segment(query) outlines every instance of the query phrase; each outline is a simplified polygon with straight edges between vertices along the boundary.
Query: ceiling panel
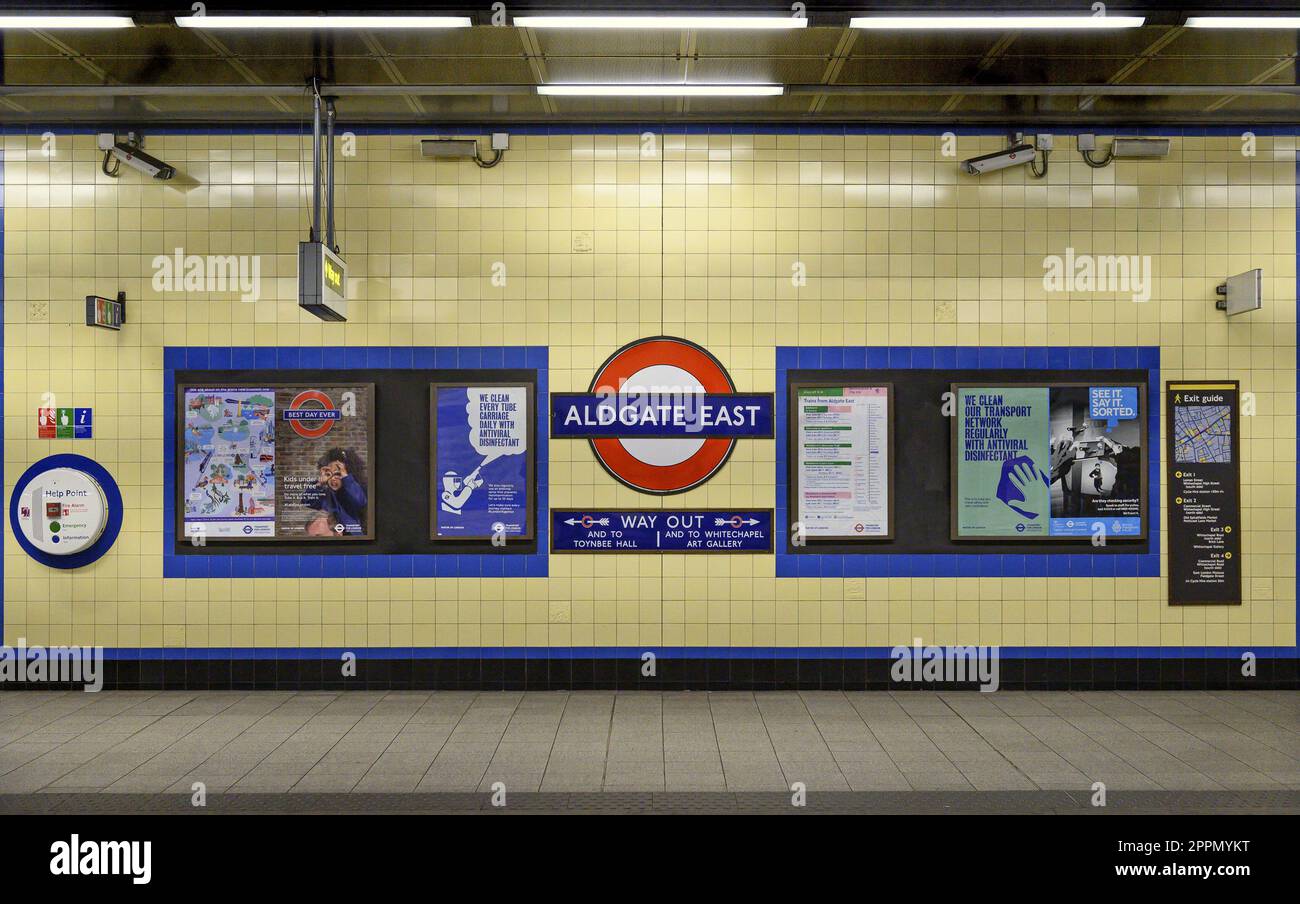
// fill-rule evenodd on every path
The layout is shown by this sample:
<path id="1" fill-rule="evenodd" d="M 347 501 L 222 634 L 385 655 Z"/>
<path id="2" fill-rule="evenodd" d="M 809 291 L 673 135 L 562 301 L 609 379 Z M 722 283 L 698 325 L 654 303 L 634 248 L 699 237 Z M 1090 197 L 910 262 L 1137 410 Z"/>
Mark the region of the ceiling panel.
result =
<path id="1" fill-rule="evenodd" d="M 908 57 L 902 58 L 863 54 L 856 54 L 844 64 L 837 80 L 838 84 L 868 85 L 879 84 L 932 84 L 959 83 L 973 80 L 977 73 L 978 57 Z"/>
<path id="2" fill-rule="evenodd" d="M 389 53 L 402 56 L 451 55 L 468 57 L 519 54 L 522 46 L 518 29 L 506 27 L 480 27 L 447 31 L 415 31 L 379 30 L 370 32 Z"/>
<path id="3" fill-rule="evenodd" d="M 466 58 L 432 57 L 420 58 L 408 57 L 392 59 L 397 69 L 406 82 L 414 84 L 443 84 L 452 85 L 477 84 L 493 85 L 497 84 L 512 85 L 535 84 L 531 68 L 521 53 L 510 57 Z"/>
<path id="4" fill-rule="evenodd" d="M 1219 83 L 1242 84 L 1249 83 L 1267 70 L 1282 62 L 1283 58 L 1272 56 L 1245 56 L 1241 57 L 1175 58 L 1158 58 L 1147 63 L 1132 81 L 1155 84 L 1214 84 Z M 1284 69 L 1280 81 L 1294 83 L 1294 58 Z M 1195 78 L 1186 77 L 1194 71 Z"/>
<path id="5" fill-rule="evenodd" d="M 658 31 L 586 30 L 567 31 L 548 29 L 530 30 L 544 55 L 548 57 L 586 58 L 613 57 L 670 57 L 676 54 L 681 46 L 682 32 L 671 30 Z"/>
<path id="6" fill-rule="evenodd" d="M 1205 29 L 1183 29 L 1177 39 L 1168 49 L 1173 53 L 1193 56 L 1208 55 L 1214 56 L 1253 55 L 1294 55 L 1297 50 L 1297 35 L 1295 31 L 1279 30 L 1254 30 L 1248 31 Z"/>
<path id="7" fill-rule="evenodd" d="M 1296 96 L 1243 96 L 1226 104 L 1217 96 L 1100 97 L 1080 111 L 1080 97 L 964 95 L 959 102 L 950 97 L 968 85 L 1130 84 L 1240 86 L 1259 81 L 1286 87 L 1296 85 L 1297 33 L 1214 31 L 1178 28 L 1180 13 L 1161 13 L 1145 28 L 1081 34 L 1020 31 L 849 32 L 842 24 L 857 5 L 810 3 L 811 28 L 784 32 L 533 30 L 485 26 L 447 31 L 302 32 L 271 30 L 202 33 L 165 24 L 111 32 L 3 33 L 3 72 L 5 85 L 94 86 L 211 86 L 262 84 L 292 86 L 294 90 L 278 99 L 193 93 L 178 97 L 13 97 L 0 103 L 0 123 L 83 121 L 90 117 L 172 123 L 271 120 L 294 121 L 304 100 L 298 90 L 314 73 L 343 86 L 445 85 L 486 87 L 466 96 L 427 95 L 414 104 L 401 94 L 340 98 L 341 115 L 367 121 L 418 122 L 433 117 L 488 121 L 570 122 L 641 117 L 688 121 L 704 119 L 787 122 L 898 120 L 904 118 L 941 121 L 1052 118 L 1056 121 L 1228 121 L 1234 116 L 1258 122 L 1296 122 L 1300 109 Z M 789 85 L 818 85 L 830 74 L 837 86 L 908 85 L 937 87 L 935 93 L 886 96 L 793 93 L 782 98 L 546 100 L 528 95 L 493 96 L 492 86 L 532 86 L 542 74 L 549 82 L 774 82 Z M 902 4 L 886 0 L 870 6 L 881 9 Z"/>
<path id="8" fill-rule="evenodd" d="M 819 57 L 823 59 L 832 54 L 846 29 L 841 28 L 810 28 L 790 32 L 775 32 L 757 31 L 735 32 L 706 30 L 695 32 L 697 46 L 701 54 Z"/>
<path id="9" fill-rule="evenodd" d="M 615 82 L 619 83 L 674 82 L 682 80 L 682 64 L 670 58 L 654 57 L 605 57 L 595 58 L 553 57 L 546 60 L 547 81 L 553 83 Z"/>

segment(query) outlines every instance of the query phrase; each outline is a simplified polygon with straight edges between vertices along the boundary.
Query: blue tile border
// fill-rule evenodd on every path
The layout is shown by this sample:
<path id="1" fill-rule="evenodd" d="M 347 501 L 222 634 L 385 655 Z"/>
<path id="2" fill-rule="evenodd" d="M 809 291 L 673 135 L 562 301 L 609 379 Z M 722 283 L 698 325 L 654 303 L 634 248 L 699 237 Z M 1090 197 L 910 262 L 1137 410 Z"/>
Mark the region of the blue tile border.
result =
<path id="1" fill-rule="evenodd" d="M 549 433 L 546 423 L 549 349 L 543 346 L 335 347 L 192 347 L 168 346 L 163 349 L 164 448 L 163 577 L 183 579 L 309 578 L 546 577 L 549 573 L 548 505 Z M 279 370 L 324 369 L 326 360 L 338 362 L 339 369 L 533 369 L 537 371 L 535 436 L 537 443 L 537 552 L 525 555 L 439 554 L 351 554 L 347 555 L 267 554 L 177 555 L 174 551 L 176 540 L 175 480 L 176 454 L 176 370 L 274 369 Z"/>
<path id="2" fill-rule="evenodd" d="M 1160 349 L 1154 346 L 1108 347 L 855 346 L 851 347 L 778 346 L 776 350 L 776 576 L 813 578 L 960 577 L 1160 577 L 1160 409 L 1163 393 L 1160 381 Z M 947 554 L 830 554 L 785 552 L 790 521 L 788 509 L 788 375 L 791 370 L 820 369 L 888 369 L 986 369 L 1039 370 L 1140 369 L 1148 371 L 1148 520 L 1149 552 L 1129 555 L 1074 553 L 1056 548 L 1022 554 L 951 553 Z"/>

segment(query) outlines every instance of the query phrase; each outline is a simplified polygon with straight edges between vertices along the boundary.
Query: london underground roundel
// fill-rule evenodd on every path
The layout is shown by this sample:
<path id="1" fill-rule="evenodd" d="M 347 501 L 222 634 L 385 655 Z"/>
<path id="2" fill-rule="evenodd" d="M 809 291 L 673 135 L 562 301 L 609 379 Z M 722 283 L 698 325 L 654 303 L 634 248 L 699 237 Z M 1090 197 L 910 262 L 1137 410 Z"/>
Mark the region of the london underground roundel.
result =
<path id="1" fill-rule="evenodd" d="M 735 445 L 734 437 L 617 437 L 594 438 L 589 441 L 597 460 L 615 479 L 640 492 L 665 495 L 684 492 L 705 482 L 725 464 Z M 681 338 L 655 337 L 638 340 L 619 349 L 597 370 L 589 391 L 593 393 L 643 393 L 671 388 L 677 392 L 729 394 L 737 390 L 722 364 L 702 347 Z"/>
<path id="2" fill-rule="evenodd" d="M 298 435 L 308 439 L 317 439 L 328 433 L 340 415 L 333 402 L 327 394 L 315 389 L 309 389 L 300 392 L 294 397 L 283 414 L 284 418 Z"/>

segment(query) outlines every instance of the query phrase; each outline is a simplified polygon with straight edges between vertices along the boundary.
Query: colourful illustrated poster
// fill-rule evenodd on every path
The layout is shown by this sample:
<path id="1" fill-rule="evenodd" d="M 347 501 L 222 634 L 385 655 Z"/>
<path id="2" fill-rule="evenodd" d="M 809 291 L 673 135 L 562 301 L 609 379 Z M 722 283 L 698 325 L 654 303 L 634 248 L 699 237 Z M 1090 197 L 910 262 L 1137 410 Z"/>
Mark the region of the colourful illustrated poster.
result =
<path id="1" fill-rule="evenodd" d="M 182 453 L 184 461 L 180 498 L 183 509 L 184 537 L 195 539 L 269 538 L 275 536 L 275 394 L 271 388 L 186 388 L 183 397 Z"/>

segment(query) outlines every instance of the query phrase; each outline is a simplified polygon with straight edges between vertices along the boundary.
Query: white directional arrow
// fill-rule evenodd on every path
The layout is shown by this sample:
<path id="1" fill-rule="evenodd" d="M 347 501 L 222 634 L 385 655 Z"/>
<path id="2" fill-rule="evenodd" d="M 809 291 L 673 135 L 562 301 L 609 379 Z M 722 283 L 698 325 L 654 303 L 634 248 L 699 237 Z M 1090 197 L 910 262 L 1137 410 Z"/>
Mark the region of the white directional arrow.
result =
<path id="1" fill-rule="evenodd" d="M 733 519 L 729 518 L 715 517 L 715 526 L 721 527 L 728 526 L 733 526 Z M 757 519 L 751 519 L 741 519 L 738 523 L 751 526 L 760 523 Z"/>

